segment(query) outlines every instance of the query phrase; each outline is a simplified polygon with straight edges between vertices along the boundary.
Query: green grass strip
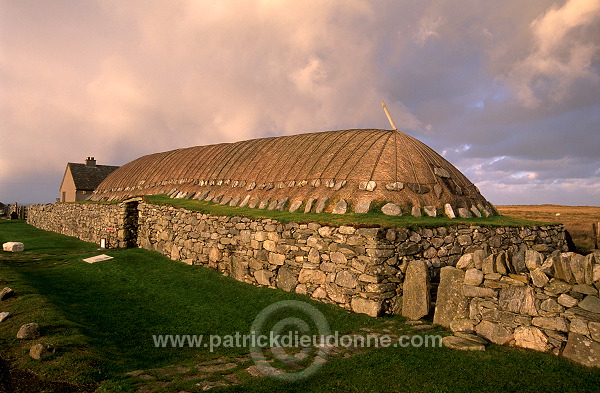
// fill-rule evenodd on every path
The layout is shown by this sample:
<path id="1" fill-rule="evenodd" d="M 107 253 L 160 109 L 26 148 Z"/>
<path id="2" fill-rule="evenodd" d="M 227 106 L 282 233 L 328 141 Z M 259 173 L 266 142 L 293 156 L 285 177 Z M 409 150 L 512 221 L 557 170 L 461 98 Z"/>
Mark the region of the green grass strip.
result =
<path id="1" fill-rule="evenodd" d="M 218 216 L 241 216 L 253 219 L 273 219 L 283 223 L 305 223 L 314 222 L 323 225 L 330 225 L 334 226 L 349 225 L 360 227 L 380 226 L 385 228 L 400 227 L 412 228 L 450 226 L 461 224 L 477 226 L 492 227 L 508 226 L 512 227 L 550 225 L 546 223 L 508 217 L 499 215 L 485 218 L 472 218 L 468 219 L 458 218 L 452 219 L 445 217 L 415 217 L 407 215 L 395 217 L 373 212 L 362 214 L 350 213 L 337 215 L 328 213 L 308 213 L 281 211 L 273 211 L 229 206 L 191 199 L 173 199 L 164 195 L 152 195 L 144 196 L 144 200 L 153 204 L 165 206 L 171 206 Z"/>

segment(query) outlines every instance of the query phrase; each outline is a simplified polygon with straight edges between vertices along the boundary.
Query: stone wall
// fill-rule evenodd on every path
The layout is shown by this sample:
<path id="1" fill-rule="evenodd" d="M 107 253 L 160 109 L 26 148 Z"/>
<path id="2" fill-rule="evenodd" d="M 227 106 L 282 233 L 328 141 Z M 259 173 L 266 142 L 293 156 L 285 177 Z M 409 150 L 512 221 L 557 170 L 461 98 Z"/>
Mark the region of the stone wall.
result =
<path id="1" fill-rule="evenodd" d="M 218 217 L 179 208 L 139 203 L 138 243 L 140 247 L 157 251 L 173 259 L 218 270 L 239 280 L 258 285 L 264 285 L 308 295 L 321 301 L 333 303 L 345 308 L 375 316 L 384 313 L 400 312 L 403 278 L 410 261 L 420 260 L 430 269 L 434 282 L 440 267 L 456 264 L 461 255 L 482 247 L 494 253 L 503 251 L 522 252 L 530 246 L 546 253 L 566 249 L 565 235 L 562 226 L 527 227 L 515 228 L 507 227 L 495 228 L 461 225 L 449 227 L 408 229 L 404 228 L 357 228 L 350 226 L 324 226 L 314 223 L 295 223 L 283 224 L 274 220 L 237 217 Z"/>
<path id="2" fill-rule="evenodd" d="M 28 222 L 32 225 L 97 243 L 106 238 L 110 247 L 138 246 L 159 252 L 173 259 L 218 270 L 239 280 L 257 285 L 263 285 L 308 295 L 321 301 L 333 303 L 345 308 L 375 316 L 384 313 L 399 313 L 402 306 L 403 280 L 410 262 L 417 261 L 423 264 L 434 284 L 438 281 L 440 268 L 455 265 L 461 256 L 481 248 L 494 255 L 505 251 L 520 254 L 531 248 L 547 254 L 556 250 L 567 250 L 563 226 L 521 227 L 489 227 L 461 225 L 432 228 L 357 228 L 350 226 L 325 226 L 314 223 L 295 223 L 283 224 L 274 220 L 226 216 L 218 217 L 174 207 L 153 205 L 136 198 L 119 204 L 65 203 L 31 206 Z"/>
<path id="3" fill-rule="evenodd" d="M 514 345 L 563 355 L 586 365 L 600 366 L 600 264 L 593 254 L 586 257 L 568 252 L 563 225 L 520 227 L 487 227 L 460 225 L 432 228 L 370 228 L 347 226 L 328 226 L 315 223 L 283 223 L 269 219 L 254 219 L 232 216 L 215 216 L 174 207 L 153 205 L 138 199 L 116 204 L 65 203 L 50 205 L 35 205 L 30 208 L 28 222 L 32 225 L 97 243 L 104 237 L 112 247 L 137 246 L 160 252 L 172 259 L 217 270 L 240 281 L 308 295 L 312 298 L 373 316 L 394 313 L 417 319 L 429 314 L 435 303 L 434 322 L 458 332 L 473 332 L 495 343 Z"/>
<path id="4" fill-rule="evenodd" d="M 600 367 L 600 260 L 593 254 L 584 256 L 573 253 L 554 253 L 547 258 L 532 249 L 523 254 L 501 253 L 489 256 L 484 250 L 463 255 L 455 267 L 442 267 L 434 322 L 450 328 L 455 332 L 474 333 L 498 344 L 507 344 L 562 355 L 585 365 Z"/>
<path id="5" fill-rule="evenodd" d="M 124 247 L 128 244 L 125 239 L 127 233 L 126 228 L 127 204 L 123 203 L 116 204 L 86 203 L 57 203 L 42 205 L 31 205 L 28 212 L 27 223 L 42 229 L 76 237 L 82 240 L 100 244 L 101 239 L 107 239 L 107 247 L 112 248 Z"/>

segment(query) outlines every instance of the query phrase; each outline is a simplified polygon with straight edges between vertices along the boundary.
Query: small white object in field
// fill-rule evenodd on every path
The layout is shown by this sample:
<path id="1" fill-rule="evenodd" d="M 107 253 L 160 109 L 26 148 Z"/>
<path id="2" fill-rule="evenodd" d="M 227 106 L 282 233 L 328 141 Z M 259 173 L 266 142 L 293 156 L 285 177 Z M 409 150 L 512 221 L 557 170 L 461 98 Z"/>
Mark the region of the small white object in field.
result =
<path id="1" fill-rule="evenodd" d="M 99 262 L 111 259 L 113 259 L 114 258 L 107 255 L 104 254 L 84 259 L 82 260 L 88 263 L 92 263 Z"/>
<path id="2" fill-rule="evenodd" d="M 12 252 L 20 252 L 24 251 L 24 244 L 20 242 L 5 242 L 7 243 L 3 243 L 3 251 Z"/>
<path id="3" fill-rule="evenodd" d="M 559 213 L 554 214 L 557 216 L 558 216 L 562 215 Z"/>

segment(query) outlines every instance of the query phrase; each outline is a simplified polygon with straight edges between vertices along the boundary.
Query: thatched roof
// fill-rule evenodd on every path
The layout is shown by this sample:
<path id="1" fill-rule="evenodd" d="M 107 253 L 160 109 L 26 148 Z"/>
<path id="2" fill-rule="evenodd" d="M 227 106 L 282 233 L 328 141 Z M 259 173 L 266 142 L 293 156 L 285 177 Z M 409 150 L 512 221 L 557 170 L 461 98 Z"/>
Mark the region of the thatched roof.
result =
<path id="1" fill-rule="evenodd" d="M 120 167 L 102 182 L 92 198 L 96 200 L 119 199 L 140 195 L 167 193 L 173 195 L 218 196 L 229 199 L 266 199 L 282 201 L 286 197 L 288 203 L 324 198 L 334 201 L 344 199 L 352 206 L 360 200 L 387 201 L 402 206 L 434 206 L 441 209 L 448 202 L 454 207 L 489 206 L 476 187 L 457 169 L 433 150 L 413 137 L 397 131 L 368 129 L 353 129 L 257 139 L 231 143 L 186 148 L 143 156 Z"/>

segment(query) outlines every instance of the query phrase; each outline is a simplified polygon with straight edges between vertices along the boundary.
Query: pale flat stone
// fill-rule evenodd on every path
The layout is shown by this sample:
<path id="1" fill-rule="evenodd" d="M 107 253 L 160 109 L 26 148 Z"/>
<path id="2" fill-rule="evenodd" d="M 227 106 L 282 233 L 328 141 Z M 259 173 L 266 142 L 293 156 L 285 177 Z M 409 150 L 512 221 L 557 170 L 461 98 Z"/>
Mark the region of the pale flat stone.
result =
<path id="1" fill-rule="evenodd" d="M 336 192 L 337 191 L 344 187 L 347 183 L 347 181 L 345 180 L 341 181 L 337 181 L 334 186 L 333 188 Z"/>
<path id="2" fill-rule="evenodd" d="M 544 352 L 552 348 L 552 347 L 548 342 L 548 338 L 539 328 L 531 326 L 520 326 L 515 329 L 514 334 L 515 344 L 521 347 Z"/>
<path id="3" fill-rule="evenodd" d="M 434 169 L 434 173 L 438 176 L 444 178 L 450 178 L 450 174 L 449 173 L 446 169 L 439 167 L 435 167 Z"/>
<path id="4" fill-rule="evenodd" d="M 411 210 L 411 215 L 415 217 L 420 217 L 422 216 L 421 207 L 419 206 L 413 206 Z"/>
<path id="5" fill-rule="evenodd" d="M 328 198 L 325 197 L 318 200 L 315 211 L 317 213 L 323 213 L 325 209 L 326 205 L 328 201 Z"/>
<path id="6" fill-rule="evenodd" d="M 367 299 L 360 297 L 353 297 L 351 301 L 351 307 L 354 312 L 366 314 L 372 317 L 377 317 L 381 311 L 381 307 L 382 305 L 380 301 L 373 300 Z"/>
<path id="7" fill-rule="evenodd" d="M 458 208 L 458 213 L 459 217 L 464 218 L 471 218 L 472 216 L 469 210 L 465 208 Z"/>
<path id="8" fill-rule="evenodd" d="M 371 202 L 371 200 L 367 200 L 363 199 L 364 200 L 359 200 L 355 207 L 354 212 L 359 214 L 363 214 L 368 213 L 370 208 Z"/>
<path id="9" fill-rule="evenodd" d="M 511 331 L 505 327 L 499 324 L 488 321 L 483 321 L 475 327 L 477 334 L 482 336 L 488 340 L 492 342 L 497 344 L 502 345 L 506 344 L 513 339 L 513 335 Z"/>
<path id="10" fill-rule="evenodd" d="M 474 206 L 471 206 L 470 210 L 473 215 L 479 218 L 483 217 L 482 216 L 481 213 L 477 207 L 473 205 Z"/>
<path id="11" fill-rule="evenodd" d="M 484 338 L 472 333 L 458 331 L 454 333 L 455 336 L 479 343 L 483 345 L 488 345 L 489 341 Z"/>
<path id="12" fill-rule="evenodd" d="M 450 329 L 454 332 L 473 332 L 474 330 L 474 324 L 472 320 L 470 319 L 464 318 L 460 318 L 462 319 L 454 319 L 450 324 Z"/>
<path id="13" fill-rule="evenodd" d="M 304 213 L 310 213 L 314 204 L 315 200 L 314 198 L 309 198 L 307 201 L 305 206 Z"/>
<path id="14" fill-rule="evenodd" d="M 261 202 L 260 198 L 256 197 L 249 202 L 248 207 L 252 208 L 256 208 Z"/>
<path id="15" fill-rule="evenodd" d="M 4 321 L 9 317 L 10 313 L 8 312 L 0 312 L 0 322 L 3 322 Z"/>
<path id="16" fill-rule="evenodd" d="M 320 270 L 310 269 L 302 269 L 297 280 L 301 283 L 324 284 L 326 281 L 326 274 Z"/>
<path id="17" fill-rule="evenodd" d="M 265 198 L 267 199 L 262 200 L 258 206 L 258 209 L 265 209 L 269 206 L 270 202 L 270 198 Z"/>
<path id="18" fill-rule="evenodd" d="M 570 332 L 579 334 L 584 335 L 589 335 L 590 331 L 588 326 L 588 322 L 586 319 L 578 318 L 574 318 L 570 320 L 570 327 L 569 325 Z"/>
<path id="19" fill-rule="evenodd" d="M 276 206 L 276 210 L 279 211 L 283 211 L 289 199 L 290 198 L 286 197 L 279 200 Z"/>
<path id="20" fill-rule="evenodd" d="M 430 217 L 436 217 L 437 215 L 437 211 L 436 207 L 432 206 L 424 206 L 423 211 L 424 209 L 425 214 Z"/>
<path id="21" fill-rule="evenodd" d="M 259 270 L 254 273 L 254 276 L 258 284 L 263 285 L 270 285 L 270 280 L 273 276 L 273 272 L 266 270 Z"/>
<path id="22" fill-rule="evenodd" d="M 489 274 L 496 273 L 496 260 L 500 258 L 502 254 L 501 254 L 496 257 L 494 254 L 488 256 L 483 260 L 481 268 L 484 274 Z"/>
<path id="23" fill-rule="evenodd" d="M 402 315 L 412 320 L 417 320 L 429 314 L 430 306 L 430 286 L 428 269 L 424 260 L 416 260 L 409 262 L 406 272 L 403 285 L 402 310 Z"/>
<path id="24" fill-rule="evenodd" d="M 347 212 L 348 206 L 347 202 L 343 199 L 341 199 L 335 206 L 332 212 L 332 214 L 344 214 Z"/>
<path id="25" fill-rule="evenodd" d="M 566 319 L 561 317 L 534 317 L 532 320 L 532 325 L 545 329 L 553 330 L 563 332 L 569 332 L 569 325 Z"/>
<path id="26" fill-rule="evenodd" d="M 239 207 L 246 207 L 248 204 L 252 196 L 248 195 L 240 202 Z"/>
<path id="27" fill-rule="evenodd" d="M 552 298 L 551 298 L 544 300 L 540 305 L 540 309 L 544 311 L 557 313 L 564 312 L 565 308 Z"/>
<path id="28" fill-rule="evenodd" d="M 468 285 L 463 285 L 462 288 L 463 295 L 466 297 L 497 297 L 497 293 L 495 289 L 485 287 L 481 287 Z"/>
<path id="29" fill-rule="evenodd" d="M 338 285 L 342 287 L 349 288 L 354 288 L 358 285 L 358 281 L 354 275 L 349 271 L 348 270 L 344 270 L 336 274 L 335 283 Z"/>
<path id="30" fill-rule="evenodd" d="M 532 269 L 530 276 L 532 280 L 533 285 L 540 288 L 544 287 L 549 281 L 548 277 L 541 269 L 537 268 L 533 270 Z"/>
<path id="31" fill-rule="evenodd" d="M 456 218 L 456 216 L 452 207 L 449 203 L 446 203 L 444 206 L 444 212 L 446 216 L 452 219 Z"/>
<path id="32" fill-rule="evenodd" d="M 535 270 L 541 267 L 544 261 L 543 259 L 543 255 L 536 251 L 527 249 L 525 253 L 525 263 L 528 270 L 531 271 Z"/>
<path id="33" fill-rule="evenodd" d="M 441 196 L 443 192 L 443 188 L 438 184 L 435 184 L 433 188 L 434 193 L 437 199 L 438 197 L 438 200 Z"/>
<path id="34" fill-rule="evenodd" d="M 583 256 L 583 255 L 576 254 L 571 257 L 570 266 L 572 274 L 576 283 L 585 284 L 592 284 L 593 267 L 591 263 L 592 260 Z"/>
<path id="35" fill-rule="evenodd" d="M 464 285 L 479 286 L 483 281 L 484 277 L 483 273 L 480 270 L 473 268 L 469 269 L 465 272 Z"/>
<path id="36" fill-rule="evenodd" d="M 297 211 L 301 206 L 303 202 L 300 200 L 301 201 L 296 201 L 291 204 L 289 211 L 290 212 L 292 213 Z"/>
<path id="37" fill-rule="evenodd" d="M 387 190 L 394 191 L 399 191 L 403 189 L 404 188 L 404 184 L 401 182 L 392 182 L 394 183 L 389 183 L 385 186 Z"/>
<path id="38" fill-rule="evenodd" d="M 374 191 L 377 186 L 377 183 L 374 181 L 370 181 L 366 183 L 365 190 L 370 192 Z"/>
<path id="39" fill-rule="evenodd" d="M 103 254 L 100 255 L 84 259 L 83 260 L 83 261 L 91 264 L 92 263 L 94 263 L 108 260 L 113 259 L 113 257 Z"/>
<path id="40" fill-rule="evenodd" d="M 392 203 L 388 203 L 382 207 L 382 213 L 386 215 L 394 216 L 398 216 L 402 215 L 402 211 L 400 207 L 400 206 L 397 205 Z"/>
<path id="41" fill-rule="evenodd" d="M 563 293 L 558 298 L 558 303 L 563 306 L 568 308 L 573 307 L 577 305 L 579 301 L 571 296 Z"/>
<path id="42" fill-rule="evenodd" d="M 456 265 L 456 268 L 461 269 L 469 269 L 474 267 L 475 266 L 473 258 L 473 253 L 468 253 L 461 256 Z"/>
<path id="43" fill-rule="evenodd" d="M 481 351 L 485 351 L 485 345 L 471 340 L 456 336 L 447 336 L 442 338 L 442 343 L 445 347 L 456 350 Z"/>
<path id="44" fill-rule="evenodd" d="M 24 251 L 24 244 L 21 242 L 5 242 L 7 243 L 3 243 L 3 251 L 8 252 L 20 252 Z"/>

